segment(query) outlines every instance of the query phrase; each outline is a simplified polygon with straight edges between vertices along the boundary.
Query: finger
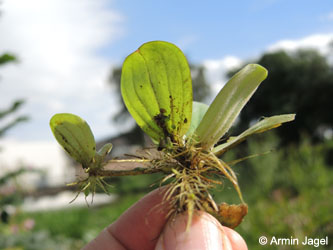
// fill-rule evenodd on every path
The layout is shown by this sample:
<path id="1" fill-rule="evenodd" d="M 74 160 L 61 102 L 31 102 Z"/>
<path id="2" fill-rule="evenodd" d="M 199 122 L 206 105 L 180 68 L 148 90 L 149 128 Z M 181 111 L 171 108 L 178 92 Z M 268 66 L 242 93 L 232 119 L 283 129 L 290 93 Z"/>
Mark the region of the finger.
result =
<path id="1" fill-rule="evenodd" d="M 158 238 L 167 220 L 166 216 L 169 210 L 168 205 L 162 202 L 165 188 L 161 188 L 151 192 L 131 207 L 123 214 L 119 217 L 120 218 L 108 227 L 94 240 L 86 246 L 85 250 L 100 249 L 100 250 L 109 249 L 117 250 L 128 249 L 154 249 Z"/>
<path id="2" fill-rule="evenodd" d="M 239 233 L 234 230 L 227 227 L 223 227 L 226 235 L 230 241 L 233 248 L 233 249 L 242 250 L 246 250 L 248 249 L 245 241 L 239 234 Z"/>
<path id="3" fill-rule="evenodd" d="M 157 245 L 155 249 L 157 250 L 190 249 L 198 249 L 202 250 L 221 249 L 226 250 L 239 249 L 237 248 L 232 248 L 232 244 L 227 236 L 224 231 L 224 229 L 218 221 L 214 217 L 207 213 L 200 211 L 194 213 L 190 229 L 186 232 L 187 221 L 188 217 L 186 213 L 181 214 L 176 216 L 174 219 L 169 221 L 161 235 L 158 241 Z"/>
<path id="4" fill-rule="evenodd" d="M 81 250 L 126 250 L 126 248 L 111 234 L 110 233 L 106 228 L 92 241 Z"/>

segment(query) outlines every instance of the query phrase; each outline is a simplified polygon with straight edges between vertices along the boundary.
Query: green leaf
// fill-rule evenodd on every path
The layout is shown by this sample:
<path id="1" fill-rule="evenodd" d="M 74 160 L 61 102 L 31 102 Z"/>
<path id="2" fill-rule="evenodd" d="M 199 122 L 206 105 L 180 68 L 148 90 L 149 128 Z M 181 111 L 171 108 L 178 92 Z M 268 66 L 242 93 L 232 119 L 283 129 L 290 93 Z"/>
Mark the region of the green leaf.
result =
<path id="1" fill-rule="evenodd" d="M 195 132 L 196 137 L 196 141 L 200 142 L 201 146 L 206 149 L 210 149 L 229 129 L 233 124 L 238 115 L 255 91 L 259 85 L 267 76 L 267 70 L 259 65 L 253 64 L 249 64 L 232 77 L 219 93 L 209 108 Z"/>
<path id="2" fill-rule="evenodd" d="M 112 149 L 113 145 L 110 143 L 106 143 L 108 144 L 103 145 L 103 147 L 96 153 L 103 158 L 104 158 L 109 154 Z"/>
<path id="3" fill-rule="evenodd" d="M 186 137 L 191 137 L 196 129 L 200 123 L 202 119 L 207 111 L 209 106 L 203 103 L 193 101 L 192 112 L 192 116 L 191 120 L 190 127 L 186 134 Z"/>
<path id="4" fill-rule="evenodd" d="M 111 152 L 113 145 L 110 143 L 108 143 L 104 145 L 103 146 L 95 155 L 95 162 L 96 160 L 95 166 L 100 167 L 103 162 L 108 154 Z"/>
<path id="5" fill-rule="evenodd" d="M 192 87 L 190 69 L 187 61 L 184 55 L 179 48 L 170 43 L 159 41 L 155 41 L 144 44 L 136 51 L 127 57 L 123 65 L 121 80 L 121 92 L 126 106 L 129 111 L 140 127 L 151 137 L 156 141 L 160 142 L 168 137 L 174 140 L 180 140 L 188 129 L 191 121 L 192 105 Z"/>
<path id="6" fill-rule="evenodd" d="M 295 114 L 287 114 L 283 115 L 279 115 L 266 118 L 265 118 L 254 125 L 248 129 L 238 136 L 230 138 L 227 142 L 218 146 L 213 149 L 213 151 L 216 155 L 220 155 L 227 151 L 241 142 L 251 135 L 261 133 L 274 128 L 279 127 L 283 123 L 293 121 L 295 118 Z"/>
<path id="7" fill-rule="evenodd" d="M 1 65 L 5 64 L 9 62 L 13 62 L 17 61 L 17 59 L 14 55 L 5 53 L 5 54 L 0 55 L 0 65 Z"/>
<path id="8" fill-rule="evenodd" d="M 65 113 L 61 113 L 53 116 L 50 121 L 50 126 L 53 133 L 55 137 L 58 142 L 65 150 L 68 154 L 78 162 L 82 164 L 83 168 L 87 168 L 93 163 L 96 150 L 96 145 L 94 137 L 88 124 L 81 118 L 73 114 Z"/>

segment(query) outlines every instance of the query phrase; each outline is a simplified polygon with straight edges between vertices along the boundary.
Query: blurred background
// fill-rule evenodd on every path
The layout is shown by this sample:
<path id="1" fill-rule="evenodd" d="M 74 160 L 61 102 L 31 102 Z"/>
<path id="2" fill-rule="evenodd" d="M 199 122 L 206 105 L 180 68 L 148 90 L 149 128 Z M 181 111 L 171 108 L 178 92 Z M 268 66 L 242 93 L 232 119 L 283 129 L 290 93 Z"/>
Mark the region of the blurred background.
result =
<path id="1" fill-rule="evenodd" d="M 261 246 L 258 242 L 259 236 L 302 239 L 306 236 L 314 238 L 329 236 L 329 245 L 317 249 L 332 249 L 333 231 L 333 117 L 333 4 L 331 0 L 314 1 L 293 0 L 207 1 L 203 3 L 188 1 L 172 1 L 66 0 L 1 0 L 0 5 L 0 244 L 0 249 L 79 249 L 147 192 L 155 188 L 159 175 L 127 177 L 107 180 L 112 186 L 110 196 L 98 192 L 93 205 L 88 207 L 82 194 L 75 202 L 68 204 L 75 197 L 75 188 L 65 185 L 75 180 L 76 172 L 75 165 L 57 144 L 49 128 L 49 119 L 54 113 L 67 112 L 77 114 L 88 121 L 99 145 L 110 140 L 114 145 L 113 156 L 134 153 L 145 145 L 146 139 L 124 108 L 119 91 L 121 65 L 126 56 L 137 49 L 144 41 L 163 40 L 174 43 L 184 51 L 191 65 L 195 100 L 209 104 L 230 76 L 247 63 L 259 63 L 268 69 L 269 75 L 242 112 L 230 135 L 236 135 L 262 117 L 286 113 L 297 113 L 296 120 L 266 134 L 254 137 L 223 157 L 227 161 L 256 153 L 273 152 L 243 162 L 235 166 L 244 197 L 249 206 L 249 214 L 237 229 L 248 243 L 250 249 L 310 249 L 305 246 Z M 238 196 L 227 181 L 223 187 L 213 191 L 215 200 L 239 204 Z"/>

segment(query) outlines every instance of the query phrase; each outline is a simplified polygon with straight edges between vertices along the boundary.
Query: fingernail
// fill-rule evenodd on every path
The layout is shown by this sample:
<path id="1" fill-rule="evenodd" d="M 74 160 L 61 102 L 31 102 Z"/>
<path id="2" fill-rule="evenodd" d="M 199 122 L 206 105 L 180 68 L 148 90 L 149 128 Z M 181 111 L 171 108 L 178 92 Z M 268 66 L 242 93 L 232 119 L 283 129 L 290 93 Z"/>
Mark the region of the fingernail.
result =
<path id="1" fill-rule="evenodd" d="M 192 223 L 190 229 L 186 232 L 187 218 L 187 214 L 177 215 L 174 219 L 169 221 L 164 231 L 161 235 L 156 246 L 155 250 L 164 250 L 187 249 L 195 250 L 196 249 L 204 250 L 206 249 L 213 250 L 230 249 L 230 243 L 228 239 L 223 233 L 223 229 L 221 225 L 217 222 L 215 218 L 208 214 L 203 212 L 196 212 L 193 216 Z"/>

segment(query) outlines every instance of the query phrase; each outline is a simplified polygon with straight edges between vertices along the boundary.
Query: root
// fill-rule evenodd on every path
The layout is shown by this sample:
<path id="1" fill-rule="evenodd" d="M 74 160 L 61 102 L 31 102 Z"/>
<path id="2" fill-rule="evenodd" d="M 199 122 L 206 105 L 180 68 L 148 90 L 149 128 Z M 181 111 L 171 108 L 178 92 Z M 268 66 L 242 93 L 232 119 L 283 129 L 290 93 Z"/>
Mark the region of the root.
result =
<path id="1" fill-rule="evenodd" d="M 200 148 L 191 147 L 189 148 L 176 148 L 172 151 L 166 152 L 162 158 L 154 163 L 154 168 L 163 168 L 165 172 L 169 173 L 161 182 L 161 184 L 170 180 L 169 186 L 170 185 L 164 195 L 163 200 L 168 202 L 172 207 L 168 214 L 168 218 L 177 214 L 186 212 L 188 215 L 187 230 L 189 229 L 192 222 L 193 213 L 197 210 L 202 210 L 214 214 L 219 214 L 219 208 L 208 191 L 218 185 L 223 185 L 222 177 L 226 177 L 234 186 L 242 202 L 244 203 L 235 173 L 233 171 L 227 164 L 218 158 L 212 153 L 208 153 L 201 150 Z M 213 179 L 211 173 L 213 172 L 215 177 L 220 177 L 220 180 Z"/>

